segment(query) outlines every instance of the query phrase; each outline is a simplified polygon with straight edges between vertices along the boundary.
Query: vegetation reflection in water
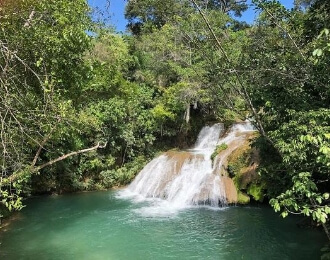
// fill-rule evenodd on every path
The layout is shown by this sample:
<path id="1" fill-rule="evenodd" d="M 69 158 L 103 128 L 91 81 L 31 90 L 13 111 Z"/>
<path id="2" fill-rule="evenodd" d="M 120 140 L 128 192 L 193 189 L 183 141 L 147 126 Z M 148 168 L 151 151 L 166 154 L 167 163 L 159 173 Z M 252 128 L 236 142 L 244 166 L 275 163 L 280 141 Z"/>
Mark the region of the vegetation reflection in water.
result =
<path id="1" fill-rule="evenodd" d="M 60 196 L 35 198 L 30 200 L 27 208 L 17 214 L 17 219 L 7 226 L 7 230 L 1 231 L 0 241 L 1 245 L 0 259 L 151 259 L 320 259 L 320 249 L 325 242 L 324 234 L 314 230 L 298 228 L 295 224 L 299 219 L 293 218 L 283 220 L 269 208 L 245 207 L 233 207 L 216 210 L 208 208 L 191 208 L 180 211 L 175 214 L 156 216 L 145 215 L 147 203 L 138 203 L 116 197 L 116 192 L 110 191 Z"/>

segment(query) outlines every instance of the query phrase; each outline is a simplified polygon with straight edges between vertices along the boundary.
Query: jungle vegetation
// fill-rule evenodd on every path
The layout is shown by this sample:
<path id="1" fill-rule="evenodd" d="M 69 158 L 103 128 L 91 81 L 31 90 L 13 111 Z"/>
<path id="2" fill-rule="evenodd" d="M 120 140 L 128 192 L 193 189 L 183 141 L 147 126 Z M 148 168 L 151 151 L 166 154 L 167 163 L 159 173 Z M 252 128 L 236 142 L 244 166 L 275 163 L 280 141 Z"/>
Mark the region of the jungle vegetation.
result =
<path id="1" fill-rule="evenodd" d="M 219 0 L 153 0 L 127 1 L 128 34 L 116 34 L 112 26 L 93 19 L 93 11 L 85 0 L 68 1 L 26 0 L 1 0 L 0 5 L 0 129 L 0 194 L 1 212 L 19 210 L 24 206 L 23 199 L 31 194 L 56 193 L 109 188 L 129 183 L 145 162 L 159 151 L 176 146 L 185 147 L 191 144 L 202 125 L 212 122 L 225 122 L 227 126 L 238 120 L 251 119 L 261 135 L 254 140 L 254 146 L 258 148 L 262 159 L 258 171 L 266 186 L 265 195 L 273 208 L 284 217 L 290 214 L 299 214 L 309 217 L 328 233 L 330 176 L 330 4 L 328 0 L 296 0 L 294 9 L 288 10 L 276 0 L 254 0 L 253 3 L 259 14 L 254 25 L 236 20 L 248 7 L 246 1 Z"/>

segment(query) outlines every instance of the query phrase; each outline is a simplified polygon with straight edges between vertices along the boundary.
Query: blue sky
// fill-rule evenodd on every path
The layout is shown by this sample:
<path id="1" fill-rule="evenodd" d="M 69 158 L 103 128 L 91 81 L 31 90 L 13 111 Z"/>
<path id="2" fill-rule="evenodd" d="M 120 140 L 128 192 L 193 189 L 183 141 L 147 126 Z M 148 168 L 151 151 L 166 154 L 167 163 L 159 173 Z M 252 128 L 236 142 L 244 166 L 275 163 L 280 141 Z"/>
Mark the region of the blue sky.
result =
<path id="1" fill-rule="evenodd" d="M 96 7 L 105 12 L 105 15 L 110 16 L 110 22 L 116 29 L 119 33 L 120 31 L 124 32 L 126 28 L 127 21 L 125 20 L 124 13 L 126 1 L 122 0 L 88 0 L 89 5 L 93 7 Z M 109 5 L 110 2 L 110 7 Z"/>
<path id="2" fill-rule="evenodd" d="M 99 8 L 101 11 L 105 12 L 105 15 L 110 17 L 110 23 L 115 27 L 118 32 L 124 32 L 126 28 L 126 25 L 127 21 L 126 21 L 124 16 L 124 12 L 126 1 L 124 0 L 88 0 L 90 6 Z M 239 20 L 245 21 L 251 24 L 256 17 L 255 9 L 254 11 L 252 6 L 250 9 L 243 13 L 243 15 Z M 287 8 L 292 8 L 293 6 L 293 1 L 295 0 L 280 0 L 281 3 Z M 251 4 L 251 1 L 249 0 L 248 3 Z M 110 7 L 109 5 L 110 2 Z"/>

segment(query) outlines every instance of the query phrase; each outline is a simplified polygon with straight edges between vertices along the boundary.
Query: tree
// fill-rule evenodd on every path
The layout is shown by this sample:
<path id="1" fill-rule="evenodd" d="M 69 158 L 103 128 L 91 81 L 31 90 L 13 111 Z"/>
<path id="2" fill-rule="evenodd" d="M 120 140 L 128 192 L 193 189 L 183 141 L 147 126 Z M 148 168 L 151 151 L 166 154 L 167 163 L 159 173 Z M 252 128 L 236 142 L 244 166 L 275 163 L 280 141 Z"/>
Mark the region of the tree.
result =
<path id="1" fill-rule="evenodd" d="M 133 34 L 138 35 L 142 33 L 142 29 L 145 32 L 152 32 L 154 28 L 159 29 L 167 23 L 173 22 L 177 17 L 186 18 L 192 13 L 195 12 L 191 2 L 187 0 L 176 0 L 164 1 L 158 0 L 154 1 L 148 0 L 143 0 L 139 1 L 129 0 L 126 7 L 125 15 L 129 22 L 128 26 L 133 33 Z M 247 8 L 246 0 L 213 0 L 209 1 L 199 0 L 196 2 L 200 5 L 202 9 L 209 10 L 216 10 L 226 14 L 233 13 L 237 16 L 240 16 Z"/>
<path id="2" fill-rule="evenodd" d="M 313 32 L 306 30 L 315 11 L 312 7 L 305 10 L 298 10 L 288 11 L 277 2 L 265 1 L 256 1 L 262 12 L 260 16 L 258 25 L 251 29 L 250 45 L 246 45 L 245 54 L 245 61 L 242 70 L 245 71 L 255 107 L 260 111 L 260 116 L 265 126 L 265 130 L 272 141 L 273 152 L 275 160 L 265 160 L 260 170 L 262 176 L 268 183 L 268 194 L 271 199 L 270 202 L 276 211 L 282 211 L 282 216 L 286 217 L 289 213 L 309 216 L 318 224 L 322 225 L 329 238 L 329 233 L 326 225 L 330 211 L 327 191 L 329 190 L 329 144 L 328 136 L 329 130 L 329 77 L 326 71 L 329 61 L 325 45 L 327 38 L 323 32 L 321 36 L 314 36 L 318 29 L 314 28 Z M 280 185 L 271 187 L 275 183 L 280 183 Z M 268 148 L 267 154 L 272 150 Z"/>
<path id="3" fill-rule="evenodd" d="M 87 149 L 80 149 L 86 145 L 90 145 L 94 142 L 81 142 L 78 137 L 82 129 L 95 128 L 78 110 L 78 101 L 84 82 L 88 81 L 88 70 L 83 61 L 85 51 L 90 47 L 90 36 L 86 33 L 91 27 L 88 5 L 83 0 L 70 3 L 66 1 L 6 1 L 1 5 L 0 14 L 0 20 L 2 27 L 0 34 L 0 65 L 2 69 L 0 95 L 1 144 L 0 148 L 2 156 L 0 160 L 1 168 L 0 199 L 10 209 L 18 209 L 22 207 L 21 197 L 22 193 L 26 193 L 31 174 L 36 174 L 43 168 L 68 157 L 102 147 L 100 144 Z"/>
<path id="4" fill-rule="evenodd" d="M 196 78 L 201 90 L 206 91 L 206 97 L 212 93 L 213 101 L 203 99 L 203 91 L 197 91 L 195 101 L 212 104 L 212 109 L 230 109 L 243 118 L 249 116 L 255 120 L 255 124 L 261 134 L 257 144 L 262 144 L 262 149 L 272 151 L 273 161 L 264 160 L 260 171 L 268 186 L 268 195 L 275 210 L 283 210 L 283 216 L 290 212 L 311 216 L 317 222 L 323 224 L 327 233 L 326 223 L 329 213 L 327 189 L 329 185 L 328 166 L 329 98 L 328 55 L 328 31 L 324 29 L 320 36 L 316 36 L 320 31 L 316 25 L 322 23 L 326 25 L 327 20 L 324 15 L 318 16 L 317 6 L 326 6 L 325 1 L 314 1 L 309 9 L 286 10 L 280 3 L 272 1 L 255 1 L 262 12 L 256 25 L 237 32 L 227 25 L 230 20 L 215 10 L 204 10 L 198 1 L 190 0 L 196 9 L 189 16 L 172 18 L 159 28 L 140 36 L 141 44 L 147 49 L 155 71 L 158 76 L 170 71 L 174 74 L 173 81 L 165 81 L 164 89 L 170 90 L 179 85 L 188 94 L 199 88 L 190 85 L 184 80 Z M 158 45 L 154 39 L 162 39 Z M 273 186 L 277 182 L 281 182 L 281 185 Z M 181 96 L 177 91 L 174 96 Z M 314 27 L 313 33 L 309 30 Z M 194 103 L 191 98 L 188 102 Z M 308 125 L 313 126 L 311 130 Z M 186 79 L 184 75 L 189 75 Z"/>

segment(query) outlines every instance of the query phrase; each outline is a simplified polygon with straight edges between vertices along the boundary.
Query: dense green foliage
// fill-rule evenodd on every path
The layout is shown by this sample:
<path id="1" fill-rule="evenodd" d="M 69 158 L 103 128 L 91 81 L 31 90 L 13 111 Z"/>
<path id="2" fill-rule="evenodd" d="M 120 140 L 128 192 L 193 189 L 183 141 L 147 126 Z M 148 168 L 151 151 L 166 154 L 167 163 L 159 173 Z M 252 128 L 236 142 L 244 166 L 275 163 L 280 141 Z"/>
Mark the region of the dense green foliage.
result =
<path id="1" fill-rule="evenodd" d="M 253 27 L 236 21 L 233 14 L 238 15 L 247 8 L 245 1 L 213 1 L 187 0 L 155 1 L 129 1 L 125 10 L 132 35 L 118 36 L 107 26 L 91 21 L 91 11 L 85 1 L 7 0 L 0 3 L 0 71 L 1 169 L 0 192 L 1 203 L 11 210 L 23 208 L 22 197 L 35 193 L 102 189 L 129 183 L 148 158 L 158 151 L 172 146 L 187 146 L 194 140 L 196 132 L 205 122 L 221 121 L 228 125 L 237 120 L 251 118 L 260 134 L 254 145 L 259 149 L 262 160 L 258 170 L 271 205 L 285 217 L 289 213 L 308 215 L 326 230 L 329 215 L 330 143 L 330 77 L 329 72 L 330 50 L 330 5 L 328 0 L 296 1 L 295 9 L 287 10 L 278 1 L 257 0 L 253 2 L 261 12 Z M 254 186 L 251 191 L 257 198 L 260 190 Z"/>
<path id="2" fill-rule="evenodd" d="M 142 7 L 132 1 L 127 8 L 127 17 L 139 23 L 139 31 L 132 30 L 136 35 L 135 46 L 142 65 L 137 71 L 144 82 L 156 83 L 159 87 L 163 104 L 175 115 L 186 106 L 185 119 L 189 125 L 191 108 L 196 108 L 201 115 L 209 115 L 208 119 L 213 119 L 227 122 L 252 116 L 261 135 L 255 144 L 261 151 L 262 161 L 259 171 L 262 178 L 262 184 L 266 183 L 267 195 L 276 211 L 282 211 L 285 217 L 288 212 L 310 216 L 318 223 L 327 223 L 329 212 L 328 203 L 329 177 L 329 88 L 329 76 L 327 71 L 329 66 L 329 16 L 324 10 L 329 10 L 328 1 L 309 1 L 301 8 L 298 1 L 294 10 L 287 10 L 276 1 L 254 1 L 261 12 L 257 23 L 250 28 L 239 24 L 219 8 L 205 8 L 200 1 L 174 1 L 168 8 L 160 2 L 152 4 L 147 1 L 141 1 Z M 171 12 L 172 7 L 180 12 Z M 161 12 L 163 7 L 167 12 Z"/>
<path id="3" fill-rule="evenodd" d="M 79 109 L 78 98 L 81 94 L 81 88 L 88 80 L 88 70 L 83 61 L 85 51 L 90 47 L 90 40 L 84 31 L 89 30 L 91 23 L 87 14 L 88 6 L 83 0 L 72 3 L 65 1 L 34 1 L 3 1 L 0 9 L 1 29 L 0 34 L 1 92 L 0 96 L 1 116 L 1 187 L 0 194 L 2 201 L 9 209 L 13 208 L 18 209 L 22 207 L 20 194 L 29 192 L 27 182 L 30 182 L 31 167 L 35 166 L 69 151 L 78 149 L 89 141 L 80 139 L 80 131 L 91 128 L 91 124 L 85 124 L 85 120 Z M 43 153 L 38 152 L 39 147 L 43 148 Z"/>
<path id="4" fill-rule="evenodd" d="M 161 132 L 161 126 L 157 123 L 162 115 L 154 102 L 155 90 L 146 84 L 138 84 L 128 80 L 136 63 L 135 57 L 130 54 L 128 41 L 108 30 L 101 27 L 90 20 L 90 10 L 85 1 L 76 1 L 72 4 L 65 1 L 34 1 L 5 1 L 0 8 L 1 29 L 0 33 L 1 47 L 1 127 L 1 172 L 0 195 L 2 203 L 10 209 L 20 209 L 22 205 L 21 197 L 31 193 L 58 192 L 112 187 L 128 182 L 145 162 L 142 156 L 152 154 L 150 146 L 155 139 L 155 135 Z M 93 148 L 85 154 L 83 148 Z M 96 37 L 91 36 L 93 31 L 97 32 Z M 62 157 L 71 154 L 77 156 Z M 125 163 L 129 163 L 118 171 Z"/>
<path id="5" fill-rule="evenodd" d="M 211 157 L 212 162 L 218 154 L 222 151 L 226 150 L 228 147 L 228 145 L 224 143 L 223 143 L 219 145 L 217 145 L 215 150 L 212 154 Z"/>

